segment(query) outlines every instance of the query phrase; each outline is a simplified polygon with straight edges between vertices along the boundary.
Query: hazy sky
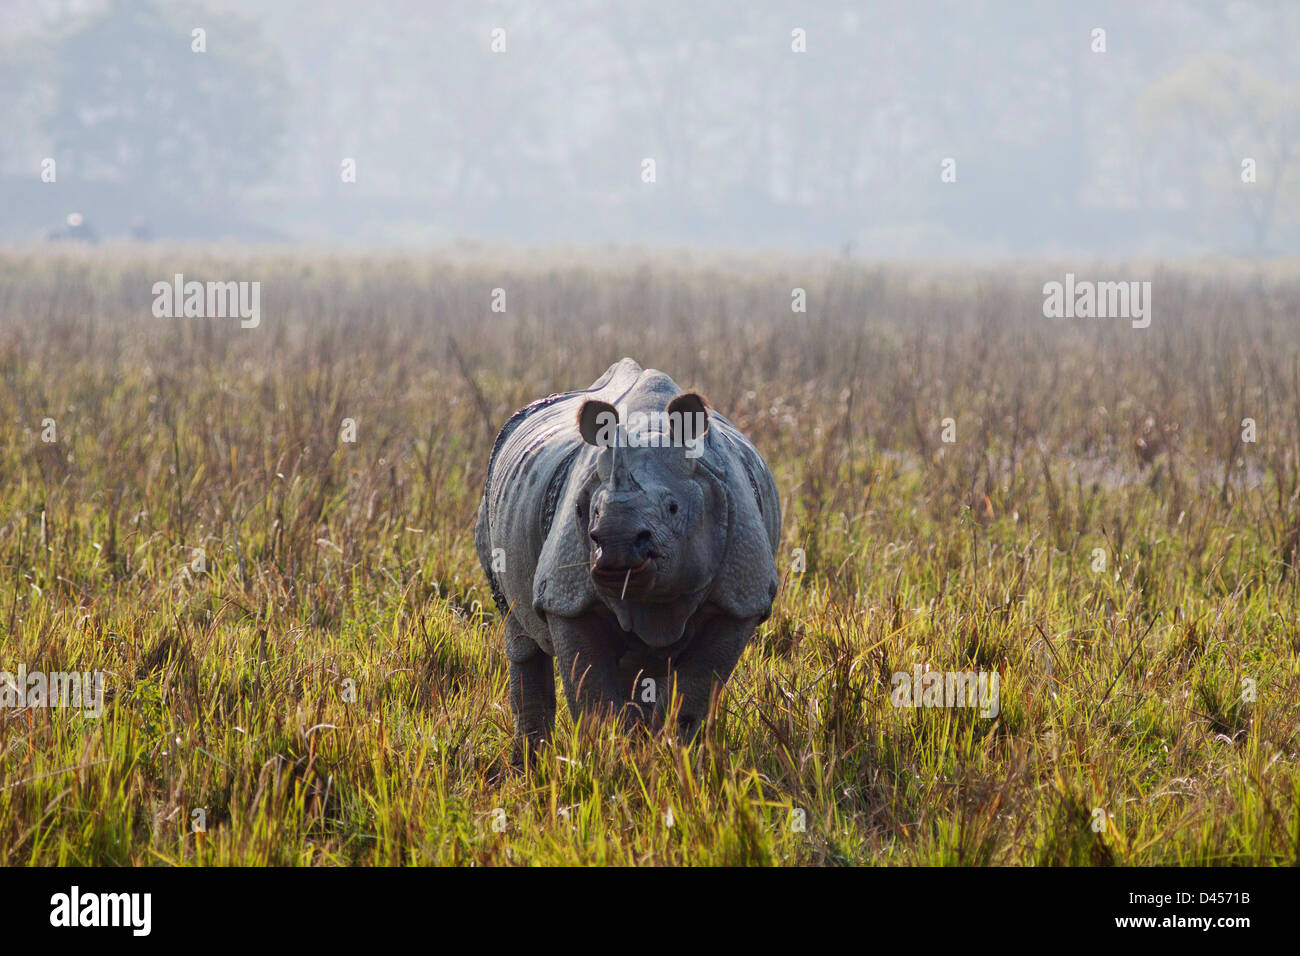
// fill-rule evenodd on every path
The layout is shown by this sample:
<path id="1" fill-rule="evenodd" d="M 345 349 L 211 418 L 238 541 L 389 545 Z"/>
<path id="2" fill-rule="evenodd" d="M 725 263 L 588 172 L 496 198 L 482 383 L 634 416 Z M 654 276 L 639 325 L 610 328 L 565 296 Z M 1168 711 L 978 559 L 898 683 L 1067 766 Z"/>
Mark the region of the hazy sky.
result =
<path id="1" fill-rule="evenodd" d="M 0 239 L 29 238 L 78 210 L 107 237 L 138 227 L 155 236 L 266 238 L 392 245 L 459 239 L 815 249 L 861 255 L 953 256 L 1274 254 L 1300 251 L 1300 72 L 1295 3 L 992 3 L 809 3 L 635 2 L 459 3 L 232 0 L 221 2 L 7 0 L 0 8 L 0 150 Z M 54 159 L 57 180 L 41 180 L 45 161 Z"/>

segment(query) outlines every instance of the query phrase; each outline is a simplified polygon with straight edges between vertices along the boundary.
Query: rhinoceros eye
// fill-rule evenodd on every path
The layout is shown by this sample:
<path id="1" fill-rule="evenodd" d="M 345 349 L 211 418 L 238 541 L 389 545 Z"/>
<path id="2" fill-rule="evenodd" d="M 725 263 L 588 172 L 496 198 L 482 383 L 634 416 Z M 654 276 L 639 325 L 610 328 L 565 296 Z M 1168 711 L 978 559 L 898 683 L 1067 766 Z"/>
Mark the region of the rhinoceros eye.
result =
<path id="1" fill-rule="evenodd" d="M 670 501 L 668 508 L 670 515 L 675 515 L 678 513 L 679 507 L 675 501 Z"/>

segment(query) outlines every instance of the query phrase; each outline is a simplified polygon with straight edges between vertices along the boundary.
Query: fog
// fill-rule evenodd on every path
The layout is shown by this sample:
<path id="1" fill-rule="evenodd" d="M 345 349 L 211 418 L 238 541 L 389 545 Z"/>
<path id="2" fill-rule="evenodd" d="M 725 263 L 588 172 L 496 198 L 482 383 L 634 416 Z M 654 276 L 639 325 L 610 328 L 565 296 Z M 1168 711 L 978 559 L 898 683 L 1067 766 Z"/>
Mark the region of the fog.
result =
<path id="1" fill-rule="evenodd" d="M 1300 252 L 1300 7 L 1292 3 L 822 3 L 627 2 L 463 3 L 228 0 L 224 2 L 6 0 L 0 8 L 0 241 L 219 239 L 392 247 L 475 241 L 798 250 L 859 257 L 968 258 L 1075 256 L 1273 256 Z"/>

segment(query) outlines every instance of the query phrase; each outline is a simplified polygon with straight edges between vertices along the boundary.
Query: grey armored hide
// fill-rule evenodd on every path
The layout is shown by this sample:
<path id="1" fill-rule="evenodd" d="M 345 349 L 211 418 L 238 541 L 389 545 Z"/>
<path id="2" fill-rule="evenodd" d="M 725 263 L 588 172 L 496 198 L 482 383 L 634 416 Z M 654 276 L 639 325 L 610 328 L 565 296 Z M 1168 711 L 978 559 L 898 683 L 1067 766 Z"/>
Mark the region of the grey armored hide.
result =
<path id="1" fill-rule="evenodd" d="M 547 617 L 580 617 L 601 600 L 617 616 L 620 626 L 651 648 L 666 648 L 681 638 L 692 616 L 703 609 L 741 619 L 766 619 L 778 585 L 774 559 L 780 532 L 780 504 L 772 475 L 753 445 L 724 417 L 711 410 L 703 451 L 695 461 L 693 474 L 709 484 L 716 504 L 706 520 L 716 545 L 709 550 L 708 566 L 670 599 L 646 607 L 600 595 L 590 579 L 590 543 L 578 508 L 595 483 L 599 449 L 583 441 L 577 425 L 578 410 L 587 399 L 598 399 L 628 410 L 660 413 L 681 388 L 666 375 L 625 358 L 611 366 L 590 388 L 551 396 L 521 409 L 504 425 L 494 445 L 476 527 L 476 547 L 500 611 L 507 616 L 506 649 L 510 660 L 524 660 L 539 647 L 548 654 L 555 654 Z"/>

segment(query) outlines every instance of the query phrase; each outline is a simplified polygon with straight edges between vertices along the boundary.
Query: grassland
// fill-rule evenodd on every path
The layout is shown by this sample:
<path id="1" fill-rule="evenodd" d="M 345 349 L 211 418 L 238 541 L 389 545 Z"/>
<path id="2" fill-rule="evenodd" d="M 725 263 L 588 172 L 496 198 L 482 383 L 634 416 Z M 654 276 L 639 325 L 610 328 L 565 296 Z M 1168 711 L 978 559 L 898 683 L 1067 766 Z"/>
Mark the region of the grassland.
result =
<path id="1" fill-rule="evenodd" d="M 104 670 L 104 716 L 50 708 L 0 708 L 0 864 L 1274 864 L 1300 861 L 1300 565 L 1300 285 L 1294 267 L 1101 265 L 1092 274 L 1153 280 L 1154 322 L 1044 319 L 1041 285 L 1083 264 L 944 269 L 808 260 L 465 253 L 406 258 L 146 247 L 74 251 L 8 249 L 0 264 L 0 670 Z M 550 392 L 586 385 L 623 354 L 698 388 L 753 439 L 774 469 L 785 507 L 781 594 L 696 743 L 626 737 L 560 716 L 555 741 L 530 772 L 514 772 L 500 624 L 472 550 L 472 526 L 493 432 L 515 408 Z M 262 321 L 154 318 L 151 285 L 179 271 L 191 279 L 260 280 Z M 890 676 L 916 667 L 999 672 L 1001 713 L 892 707 Z M 808 313 L 791 313 L 791 288 L 807 290 Z M 343 418 L 356 421 L 356 443 L 339 440 Z M 1256 421 L 1258 441 L 1242 442 L 1243 418 Z M 495 288 L 506 290 L 506 313 L 490 311 Z"/>

